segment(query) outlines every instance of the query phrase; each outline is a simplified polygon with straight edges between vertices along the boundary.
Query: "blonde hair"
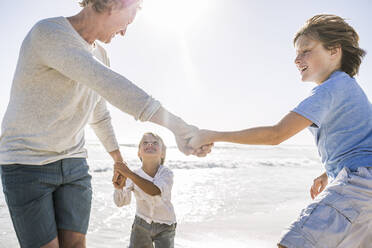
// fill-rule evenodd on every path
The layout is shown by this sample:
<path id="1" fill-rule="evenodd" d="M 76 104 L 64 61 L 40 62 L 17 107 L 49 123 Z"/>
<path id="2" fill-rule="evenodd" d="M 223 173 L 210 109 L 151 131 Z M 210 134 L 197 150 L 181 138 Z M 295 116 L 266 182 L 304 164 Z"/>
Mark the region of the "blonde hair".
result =
<path id="1" fill-rule="evenodd" d="M 165 160 L 166 152 L 166 148 L 167 148 L 165 144 L 160 136 L 156 134 L 151 132 L 146 132 L 148 133 L 144 133 L 141 139 L 139 145 L 139 149 L 140 147 L 143 142 L 144 138 L 146 135 L 150 135 L 154 137 L 155 139 L 161 143 L 162 147 L 162 151 L 164 155 L 165 156 L 161 158 L 161 160 L 160 164 L 163 165 Z M 140 157 L 141 161 L 143 160 Z"/>
<path id="2" fill-rule="evenodd" d="M 83 0 L 79 3 L 81 7 L 85 7 L 91 4 L 93 8 L 96 12 L 101 13 L 105 11 L 113 8 L 119 6 L 119 8 L 127 7 L 128 6 L 139 0 Z"/>
<path id="3" fill-rule="evenodd" d="M 328 50 L 340 46 L 342 51 L 341 70 L 348 74 L 352 77 L 358 73 L 361 62 L 366 53 L 364 50 L 359 47 L 359 37 L 356 31 L 341 17 L 334 15 L 323 14 L 321 15 L 317 15 L 309 19 L 305 24 L 295 35 L 293 43 L 296 43 L 300 36 L 304 35 L 319 41 L 322 43 L 324 48 Z"/>

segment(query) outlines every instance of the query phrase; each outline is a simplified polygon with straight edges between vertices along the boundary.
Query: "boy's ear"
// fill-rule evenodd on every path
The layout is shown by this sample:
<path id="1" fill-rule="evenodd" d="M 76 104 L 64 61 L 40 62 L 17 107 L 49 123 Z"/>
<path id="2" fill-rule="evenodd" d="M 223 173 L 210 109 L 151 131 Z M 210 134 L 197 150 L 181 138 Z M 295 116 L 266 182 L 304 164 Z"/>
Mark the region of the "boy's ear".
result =
<path id="1" fill-rule="evenodd" d="M 330 51 L 332 56 L 338 55 L 342 53 L 342 50 L 341 45 L 338 44 L 336 45 L 332 47 L 331 47 Z"/>

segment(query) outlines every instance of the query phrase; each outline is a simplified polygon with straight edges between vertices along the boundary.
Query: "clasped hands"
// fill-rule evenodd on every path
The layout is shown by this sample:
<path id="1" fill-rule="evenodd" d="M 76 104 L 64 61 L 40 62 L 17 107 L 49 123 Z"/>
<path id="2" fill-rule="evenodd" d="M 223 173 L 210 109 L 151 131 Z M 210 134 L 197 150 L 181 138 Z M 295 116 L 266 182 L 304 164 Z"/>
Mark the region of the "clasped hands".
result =
<path id="1" fill-rule="evenodd" d="M 122 189 L 125 185 L 128 174 L 131 172 L 127 165 L 127 163 L 123 161 L 119 161 L 114 163 L 114 174 L 112 180 L 113 186 L 117 189 Z"/>
<path id="2" fill-rule="evenodd" d="M 182 133 L 176 134 L 175 135 L 177 145 L 180 151 L 186 155 L 190 155 L 190 154 L 194 155 L 198 157 L 205 157 L 209 153 L 210 153 L 214 143 L 209 143 L 205 137 L 205 131 L 199 129 L 193 126 L 189 126 L 188 130 Z M 125 185 L 128 174 L 132 172 L 127 166 L 126 162 L 122 161 L 117 161 L 114 165 L 114 174 L 112 180 L 113 186 L 117 189 L 122 189 Z"/>
<path id="3" fill-rule="evenodd" d="M 183 128 L 181 132 L 175 133 L 175 137 L 178 148 L 178 149 L 186 155 L 190 155 L 190 154 L 194 155 L 198 157 L 204 157 L 209 153 L 210 153 L 212 148 L 214 144 L 212 142 L 208 142 L 205 138 L 204 131 L 206 130 L 200 130 L 196 127 L 189 124 L 187 128 Z"/>

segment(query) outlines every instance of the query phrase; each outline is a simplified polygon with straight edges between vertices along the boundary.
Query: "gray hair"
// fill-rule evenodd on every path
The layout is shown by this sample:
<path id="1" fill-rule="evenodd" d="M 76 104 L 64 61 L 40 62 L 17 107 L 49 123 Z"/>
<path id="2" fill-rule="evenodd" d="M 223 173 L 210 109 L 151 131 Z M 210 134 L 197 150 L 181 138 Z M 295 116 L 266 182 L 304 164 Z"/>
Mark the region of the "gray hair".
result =
<path id="1" fill-rule="evenodd" d="M 138 0 L 83 0 L 79 3 L 81 7 L 85 7 L 91 4 L 93 8 L 96 12 L 101 13 L 105 11 L 114 7 L 119 6 L 119 8 L 122 8 L 127 6 L 137 1 Z"/>

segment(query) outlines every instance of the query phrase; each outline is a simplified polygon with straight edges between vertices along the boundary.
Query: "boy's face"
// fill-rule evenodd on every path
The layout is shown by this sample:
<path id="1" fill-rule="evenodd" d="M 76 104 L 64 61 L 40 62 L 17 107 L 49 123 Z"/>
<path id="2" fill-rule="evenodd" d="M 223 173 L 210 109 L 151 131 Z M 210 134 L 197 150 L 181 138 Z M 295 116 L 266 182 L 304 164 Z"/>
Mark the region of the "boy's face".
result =
<path id="1" fill-rule="evenodd" d="M 326 80 L 331 75 L 333 71 L 337 70 L 340 63 L 337 59 L 341 60 L 340 59 L 339 54 L 335 56 L 335 49 L 328 50 L 324 48 L 323 44 L 319 41 L 310 38 L 302 34 L 298 39 L 295 44 L 296 54 L 295 63 L 297 67 L 301 74 L 302 81 L 307 82 L 305 81 L 314 82 L 320 84 Z"/>
<path id="2" fill-rule="evenodd" d="M 143 160 L 151 160 L 155 159 L 160 161 L 165 155 L 163 146 L 160 140 L 157 139 L 157 138 L 150 134 L 145 134 L 143 137 L 142 141 L 139 146 L 138 156 Z"/>

